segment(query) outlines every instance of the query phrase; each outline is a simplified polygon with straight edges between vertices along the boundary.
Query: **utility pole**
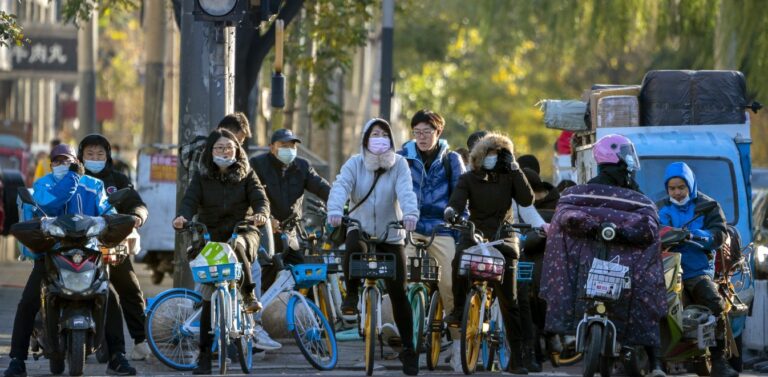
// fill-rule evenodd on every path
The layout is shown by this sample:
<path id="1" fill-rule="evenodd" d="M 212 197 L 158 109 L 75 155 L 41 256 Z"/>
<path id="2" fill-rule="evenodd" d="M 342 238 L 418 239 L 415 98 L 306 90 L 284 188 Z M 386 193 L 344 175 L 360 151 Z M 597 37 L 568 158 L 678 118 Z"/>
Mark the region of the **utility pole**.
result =
<path id="1" fill-rule="evenodd" d="M 391 108 L 391 101 L 393 94 L 393 57 L 394 13 L 394 0 L 383 0 L 382 5 L 382 43 L 381 66 L 380 103 L 380 117 L 390 122 Z"/>
<path id="2" fill-rule="evenodd" d="M 78 82 L 79 96 L 77 110 L 78 110 L 79 132 L 81 136 L 93 133 L 101 133 L 101 128 L 96 119 L 96 77 L 95 68 L 97 59 L 98 41 L 98 11 L 94 8 L 88 20 L 83 22 L 78 29 L 78 70 L 79 78 Z"/>
<path id="3" fill-rule="evenodd" d="M 195 21 L 193 13 L 194 1 L 183 1 L 181 16 L 180 104 L 179 145 L 188 145 L 197 135 L 207 135 L 224 115 L 233 111 L 234 97 L 234 28 L 208 22 Z M 186 256 L 185 242 L 177 235 L 174 259 L 174 287 L 186 287 L 191 288 L 193 284 Z M 177 209 L 180 204 L 190 179 L 188 172 L 182 164 L 177 164 Z"/>
<path id="4" fill-rule="evenodd" d="M 163 1 L 150 1 L 145 3 L 145 17 L 144 21 L 145 35 L 145 47 L 147 59 L 145 69 L 146 75 L 144 95 L 144 102 L 143 125 L 142 144 L 146 146 L 156 143 L 163 143 L 164 128 L 163 115 L 165 82 L 164 69 L 165 59 L 167 24 L 167 15 L 166 11 L 168 4 Z"/>

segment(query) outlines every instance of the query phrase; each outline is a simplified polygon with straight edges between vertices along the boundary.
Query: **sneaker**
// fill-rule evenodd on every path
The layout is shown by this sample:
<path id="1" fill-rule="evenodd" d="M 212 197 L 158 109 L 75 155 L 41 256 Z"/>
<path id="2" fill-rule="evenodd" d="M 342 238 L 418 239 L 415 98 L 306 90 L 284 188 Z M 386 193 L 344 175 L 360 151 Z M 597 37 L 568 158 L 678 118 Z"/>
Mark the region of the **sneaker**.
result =
<path id="1" fill-rule="evenodd" d="M 419 369 L 419 355 L 412 349 L 410 348 L 405 350 L 399 354 L 399 358 L 403 365 L 403 373 L 407 375 L 418 375 Z"/>
<path id="2" fill-rule="evenodd" d="M 254 330 L 255 333 L 256 343 L 253 347 L 261 350 L 270 351 L 281 349 L 282 345 L 278 342 L 272 339 L 266 331 L 261 325 L 257 325 Z"/>
<path id="3" fill-rule="evenodd" d="M 456 339 L 451 346 L 451 350 L 450 365 L 454 372 L 459 373 L 463 373 L 463 370 L 461 360 L 461 351 L 460 342 Z"/>
<path id="4" fill-rule="evenodd" d="M 129 363 L 125 355 L 121 353 L 116 353 L 111 359 L 108 364 L 106 372 L 109 375 L 117 375 L 121 376 L 132 375 L 136 375 L 137 371 Z"/>
<path id="5" fill-rule="evenodd" d="M 657 367 L 647 374 L 646 377 L 666 377 L 666 373 L 661 369 Z"/>
<path id="6" fill-rule="evenodd" d="M 261 302 L 257 300 L 254 293 L 250 291 L 250 293 L 244 296 L 245 311 L 248 313 L 254 313 L 259 311 L 263 309 Z"/>
<path id="7" fill-rule="evenodd" d="M 341 305 L 342 314 L 347 315 L 354 315 L 358 313 L 357 305 L 358 303 L 358 299 L 357 295 L 352 294 L 348 292 Z"/>
<path id="8" fill-rule="evenodd" d="M 130 355 L 131 360 L 135 361 L 139 361 L 147 359 L 151 355 L 151 351 L 146 340 L 134 345 Z"/>
<path id="9" fill-rule="evenodd" d="M 712 360 L 711 376 L 720 377 L 736 377 L 740 374 L 735 370 L 734 370 L 727 360 L 721 357 L 719 358 L 713 357 Z"/>
<path id="10" fill-rule="evenodd" d="M 394 351 L 399 353 L 402 352 L 402 340 L 397 329 L 393 324 L 389 323 L 383 323 L 381 330 L 381 335 L 382 343 L 390 346 Z"/>
<path id="11" fill-rule="evenodd" d="M 25 377 L 27 376 L 25 363 L 24 360 L 13 358 L 10 362 L 7 369 L 3 372 L 5 377 Z"/>
<path id="12" fill-rule="evenodd" d="M 455 309 L 452 312 L 445 316 L 444 321 L 449 327 L 460 327 L 463 314 L 463 309 L 459 310 Z"/>

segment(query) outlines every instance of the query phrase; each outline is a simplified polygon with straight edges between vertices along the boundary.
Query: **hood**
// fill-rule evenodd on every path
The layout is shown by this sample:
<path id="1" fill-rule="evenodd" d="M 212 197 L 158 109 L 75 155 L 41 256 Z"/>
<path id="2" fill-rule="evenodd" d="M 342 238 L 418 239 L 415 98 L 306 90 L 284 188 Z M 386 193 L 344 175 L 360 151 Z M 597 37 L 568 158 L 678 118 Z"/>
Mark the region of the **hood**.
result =
<path id="1" fill-rule="evenodd" d="M 470 164 L 473 171 L 482 171 L 482 167 L 483 161 L 490 150 L 506 149 L 514 155 L 514 147 L 512 141 L 506 136 L 502 134 L 493 132 L 489 133 L 477 142 L 472 149 L 470 155 Z"/>
<path id="2" fill-rule="evenodd" d="M 379 125 L 386 130 L 389 134 L 390 144 L 393 151 L 395 147 L 395 141 L 391 126 L 386 120 L 379 118 L 373 118 L 364 125 L 362 134 L 361 135 L 361 146 L 360 148 L 361 154 L 368 154 L 366 147 L 365 147 L 371 130 L 374 125 Z"/>
<path id="3" fill-rule="evenodd" d="M 104 170 L 102 170 L 102 174 L 111 170 L 113 166 L 113 161 L 111 153 L 111 146 L 107 138 L 100 134 L 91 134 L 84 137 L 78 146 L 77 155 L 78 160 L 84 163 L 83 155 L 85 147 L 93 145 L 98 145 L 102 146 L 105 150 L 107 159 L 106 160 L 106 164 Z"/>
<path id="4" fill-rule="evenodd" d="M 418 148 L 414 140 L 408 140 L 402 147 L 404 152 L 403 154 L 406 158 L 411 159 L 419 159 Z M 447 153 L 450 147 L 447 141 L 443 139 L 439 139 L 437 145 L 439 150 L 436 158 L 440 158 Z"/>
<path id="5" fill-rule="evenodd" d="M 664 191 L 666 194 L 668 181 L 673 178 L 680 178 L 684 180 L 689 190 L 690 200 L 697 198 L 697 187 L 694 174 L 688 165 L 683 162 L 675 162 L 668 165 L 665 171 L 664 182 Z"/>

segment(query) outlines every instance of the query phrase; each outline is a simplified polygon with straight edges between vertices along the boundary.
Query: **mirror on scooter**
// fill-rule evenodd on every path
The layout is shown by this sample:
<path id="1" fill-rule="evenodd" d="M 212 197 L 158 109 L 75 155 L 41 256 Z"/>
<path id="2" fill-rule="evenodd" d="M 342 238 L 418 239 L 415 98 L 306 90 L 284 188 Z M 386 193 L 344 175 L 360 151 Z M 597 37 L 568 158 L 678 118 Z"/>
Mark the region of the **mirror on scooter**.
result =
<path id="1" fill-rule="evenodd" d="M 19 187 L 18 190 L 18 195 L 21 200 L 23 203 L 31 205 L 36 206 L 36 203 L 29 191 L 26 187 Z"/>

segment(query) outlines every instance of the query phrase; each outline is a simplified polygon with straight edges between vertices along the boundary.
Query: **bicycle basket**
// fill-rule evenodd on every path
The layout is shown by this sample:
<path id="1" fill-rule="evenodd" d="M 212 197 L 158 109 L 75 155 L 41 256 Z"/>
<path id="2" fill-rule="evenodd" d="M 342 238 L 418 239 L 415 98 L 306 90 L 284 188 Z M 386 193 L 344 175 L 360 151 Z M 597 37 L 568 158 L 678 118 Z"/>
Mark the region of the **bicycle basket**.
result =
<path id="1" fill-rule="evenodd" d="M 242 265 L 239 263 L 228 263 L 225 264 L 191 267 L 194 281 L 198 283 L 215 283 L 224 281 L 228 281 L 240 279 L 242 272 Z"/>
<path id="2" fill-rule="evenodd" d="M 317 284 L 326 280 L 327 270 L 327 266 L 324 264 L 317 264 L 313 263 L 311 264 L 302 264 L 296 265 L 291 268 L 292 272 L 297 288 L 309 288 Z"/>
<path id="3" fill-rule="evenodd" d="M 520 282 L 528 282 L 532 281 L 534 268 L 534 263 L 530 262 L 517 262 L 517 275 L 516 279 Z"/>
<path id="4" fill-rule="evenodd" d="M 630 288 L 631 279 L 627 276 L 628 268 L 618 263 L 620 258 L 616 257 L 610 261 L 604 261 L 595 257 L 588 273 L 587 281 L 584 292 L 584 297 L 589 298 L 611 300 L 618 300 L 624 288 Z"/>
<path id="5" fill-rule="evenodd" d="M 422 258 L 416 257 L 409 257 L 407 280 L 411 282 L 415 282 L 438 283 L 440 279 L 441 266 L 438 265 L 436 259 L 429 257 Z"/>
<path id="6" fill-rule="evenodd" d="M 462 252 L 459 269 L 459 275 L 475 280 L 496 281 L 501 282 L 503 278 L 505 266 L 505 258 L 493 245 L 499 243 L 483 243 L 468 248 Z"/>
<path id="7" fill-rule="evenodd" d="M 342 267 L 344 251 L 343 249 L 330 249 L 328 250 L 322 250 L 321 255 L 324 261 L 328 268 L 328 273 L 340 273 L 343 271 Z"/>
<path id="8" fill-rule="evenodd" d="M 128 255 L 128 246 L 120 244 L 113 247 L 109 248 L 105 246 L 100 246 L 100 250 L 102 254 L 102 259 L 104 264 L 109 265 L 119 265 L 125 260 Z"/>
<path id="9" fill-rule="evenodd" d="M 384 278 L 394 279 L 396 275 L 396 263 L 394 254 L 384 253 L 352 253 L 350 256 L 350 278 L 380 279 L 386 279 Z"/>

